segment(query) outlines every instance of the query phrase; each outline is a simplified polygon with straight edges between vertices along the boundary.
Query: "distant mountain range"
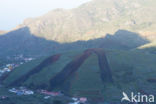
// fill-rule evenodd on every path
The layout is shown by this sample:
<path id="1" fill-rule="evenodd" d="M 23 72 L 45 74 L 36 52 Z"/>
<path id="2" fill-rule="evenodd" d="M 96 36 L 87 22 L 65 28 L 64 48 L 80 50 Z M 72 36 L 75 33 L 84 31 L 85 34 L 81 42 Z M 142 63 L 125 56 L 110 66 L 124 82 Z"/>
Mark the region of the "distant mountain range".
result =
<path id="1" fill-rule="evenodd" d="M 152 12 L 156 10 L 155 4 L 156 6 L 156 1 L 152 0 L 95 0 L 91 1 L 71 10 L 59 9 L 53 10 L 42 16 L 35 18 L 31 18 L 27 19 L 13 30 L 9 32 L 4 35 L 0 36 L 0 52 L 1 50 L 0 56 L 12 55 L 15 54 L 44 55 L 51 54 L 56 52 L 74 49 L 98 48 L 119 49 L 131 49 L 136 48 L 147 43 L 149 43 L 156 40 L 156 21 L 155 16 L 156 18 L 156 12 Z"/>

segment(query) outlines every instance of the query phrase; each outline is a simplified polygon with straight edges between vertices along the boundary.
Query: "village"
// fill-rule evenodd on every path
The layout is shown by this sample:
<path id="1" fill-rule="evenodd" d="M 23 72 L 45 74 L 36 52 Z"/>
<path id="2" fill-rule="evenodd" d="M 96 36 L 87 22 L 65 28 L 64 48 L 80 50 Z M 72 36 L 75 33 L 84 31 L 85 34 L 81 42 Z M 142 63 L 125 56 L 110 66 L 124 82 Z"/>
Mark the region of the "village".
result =
<path id="1" fill-rule="evenodd" d="M 14 60 L 14 62 L 10 63 L 12 62 L 8 63 L 4 64 L 5 65 L 0 66 L 0 77 L 7 73 L 9 73 L 15 69 L 16 68 L 23 64 L 31 61 L 35 59 L 36 58 L 29 57 L 25 57 L 22 55 L 16 55 L 12 58 L 8 56 L 7 59 L 8 60 Z"/>
<path id="2" fill-rule="evenodd" d="M 8 89 L 8 92 L 12 94 L 16 94 L 13 96 L 25 96 L 38 95 L 42 95 L 44 100 L 52 99 L 53 98 L 57 97 L 64 98 L 68 98 L 70 102 L 66 103 L 69 104 L 89 104 L 88 101 L 89 100 L 85 97 L 71 97 L 70 95 L 70 97 L 64 94 L 62 93 L 64 92 L 58 91 L 58 92 L 43 90 L 44 89 L 34 91 L 26 88 L 27 87 L 21 87 L 17 88 L 12 88 Z M 9 96 L 0 96 L 0 100 L 6 100 L 10 98 Z"/>

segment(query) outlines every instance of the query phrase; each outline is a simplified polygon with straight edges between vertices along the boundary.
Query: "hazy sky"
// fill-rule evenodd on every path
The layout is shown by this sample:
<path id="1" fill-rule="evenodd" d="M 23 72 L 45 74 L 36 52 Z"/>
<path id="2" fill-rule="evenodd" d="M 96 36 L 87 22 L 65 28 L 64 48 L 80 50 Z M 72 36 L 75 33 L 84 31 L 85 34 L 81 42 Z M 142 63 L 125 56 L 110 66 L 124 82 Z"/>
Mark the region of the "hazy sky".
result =
<path id="1" fill-rule="evenodd" d="M 74 8 L 86 2 L 91 1 L 89 0 L 0 0 L 0 30 L 9 30 L 15 27 L 16 25 L 21 24 L 24 19 L 30 17 L 34 17 L 42 15 L 46 13 L 51 10 L 58 8 L 63 8 L 67 9 Z"/>

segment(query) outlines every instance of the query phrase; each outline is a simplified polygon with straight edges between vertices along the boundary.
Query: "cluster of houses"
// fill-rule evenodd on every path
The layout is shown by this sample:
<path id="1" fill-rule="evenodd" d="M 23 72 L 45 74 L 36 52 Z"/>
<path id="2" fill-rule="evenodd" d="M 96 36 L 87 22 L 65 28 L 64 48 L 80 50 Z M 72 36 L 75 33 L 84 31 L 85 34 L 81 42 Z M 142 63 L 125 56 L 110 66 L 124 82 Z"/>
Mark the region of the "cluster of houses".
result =
<path id="1" fill-rule="evenodd" d="M 2 66 L 0 70 L 0 76 L 1 76 L 5 73 L 11 72 L 13 69 L 19 66 L 18 64 L 7 64 L 3 66 Z"/>
<path id="2" fill-rule="evenodd" d="M 0 78 L 3 74 L 11 72 L 12 70 L 21 65 L 30 61 L 34 60 L 34 58 L 28 57 L 30 58 L 25 58 L 21 55 L 17 57 L 15 57 L 15 58 L 17 62 L 11 64 L 7 64 L 3 66 L 0 67 Z M 20 60 L 19 61 L 19 59 L 20 59 Z"/>
<path id="3" fill-rule="evenodd" d="M 41 90 L 39 91 L 41 95 L 42 94 L 47 95 L 43 98 L 45 99 L 49 99 L 50 97 L 63 96 L 65 95 L 60 91 L 58 92 L 52 92 L 45 90 Z M 71 98 L 72 100 L 73 101 L 68 104 L 86 104 L 88 100 L 87 99 L 86 97 L 81 97 L 79 98 L 73 97 Z"/>
<path id="4" fill-rule="evenodd" d="M 25 87 L 20 87 L 19 89 L 13 88 L 9 89 L 9 92 L 14 93 L 18 95 L 33 95 L 34 93 L 34 91 L 26 89 Z"/>
<path id="5" fill-rule="evenodd" d="M 9 92 L 14 93 L 18 95 L 33 95 L 34 93 L 34 91 L 30 90 L 26 89 L 28 88 L 23 87 L 19 87 L 17 90 L 17 88 L 13 88 L 9 89 Z M 52 92 L 45 90 L 40 90 L 38 91 L 41 95 L 42 94 L 46 96 L 43 98 L 47 99 L 51 97 L 62 96 L 63 96 L 63 93 L 59 92 Z"/>
<path id="6" fill-rule="evenodd" d="M 0 96 L 0 100 L 4 100 L 10 98 L 7 96 Z"/>
<path id="7" fill-rule="evenodd" d="M 14 55 L 12 58 L 8 56 L 7 59 L 12 59 L 13 58 L 15 60 L 21 60 L 30 61 L 34 59 L 35 58 L 28 57 L 30 58 L 24 58 L 26 57 L 22 54 L 18 54 L 20 55 Z"/>
<path id="8" fill-rule="evenodd" d="M 34 93 L 35 92 L 24 87 L 20 87 L 18 88 L 12 88 L 8 90 L 10 93 L 13 93 L 19 96 L 26 95 L 33 95 Z M 37 92 L 43 95 L 45 95 L 44 98 L 46 100 L 53 97 L 58 97 L 65 96 L 61 91 L 57 92 L 52 92 L 45 90 L 38 90 Z M 70 98 L 72 101 L 67 104 L 88 104 L 88 99 L 85 97 L 78 97 L 80 98 L 76 97 L 70 97 Z M 8 96 L 1 96 L 0 98 L 1 100 L 9 98 Z"/>
<path id="9" fill-rule="evenodd" d="M 49 99 L 50 97 L 63 96 L 64 94 L 60 92 L 52 92 L 45 90 L 39 90 L 39 93 L 45 95 L 44 99 Z"/>
<path id="10" fill-rule="evenodd" d="M 74 101 L 69 103 L 70 104 L 86 104 L 88 100 L 87 99 L 86 97 L 82 97 L 78 98 L 73 97 L 72 100 Z"/>

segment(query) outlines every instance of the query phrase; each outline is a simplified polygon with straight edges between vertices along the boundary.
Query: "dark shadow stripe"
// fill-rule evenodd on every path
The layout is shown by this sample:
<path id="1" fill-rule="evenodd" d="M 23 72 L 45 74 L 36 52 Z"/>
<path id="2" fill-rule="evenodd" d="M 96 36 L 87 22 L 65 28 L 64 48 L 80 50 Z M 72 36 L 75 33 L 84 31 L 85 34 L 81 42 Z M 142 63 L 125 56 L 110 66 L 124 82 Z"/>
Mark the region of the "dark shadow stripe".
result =
<path id="1" fill-rule="evenodd" d="M 46 59 L 41 63 L 30 71 L 24 75 L 13 82 L 8 86 L 19 86 L 20 85 L 28 79 L 33 75 L 40 72 L 43 68 L 48 66 L 52 64 L 57 61 L 60 57 L 62 55 L 58 54 L 56 55 L 54 55 Z"/>
<path id="2" fill-rule="evenodd" d="M 52 90 L 58 86 L 60 86 L 64 83 L 66 79 L 76 72 L 78 69 L 91 54 L 94 53 L 98 56 L 100 71 L 101 69 L 101 78 L 103 82 L 113 82 L 111 71 L 107 61 L 107 59 L 103 50 L 101 49 L 89 49 L 85 51 L 84 52 L 81 56 L 80 56 L 72 61 L 64 67 L 62 71 L 52 78 L 50 80 L 50 86 L 49 90 Z"/>

